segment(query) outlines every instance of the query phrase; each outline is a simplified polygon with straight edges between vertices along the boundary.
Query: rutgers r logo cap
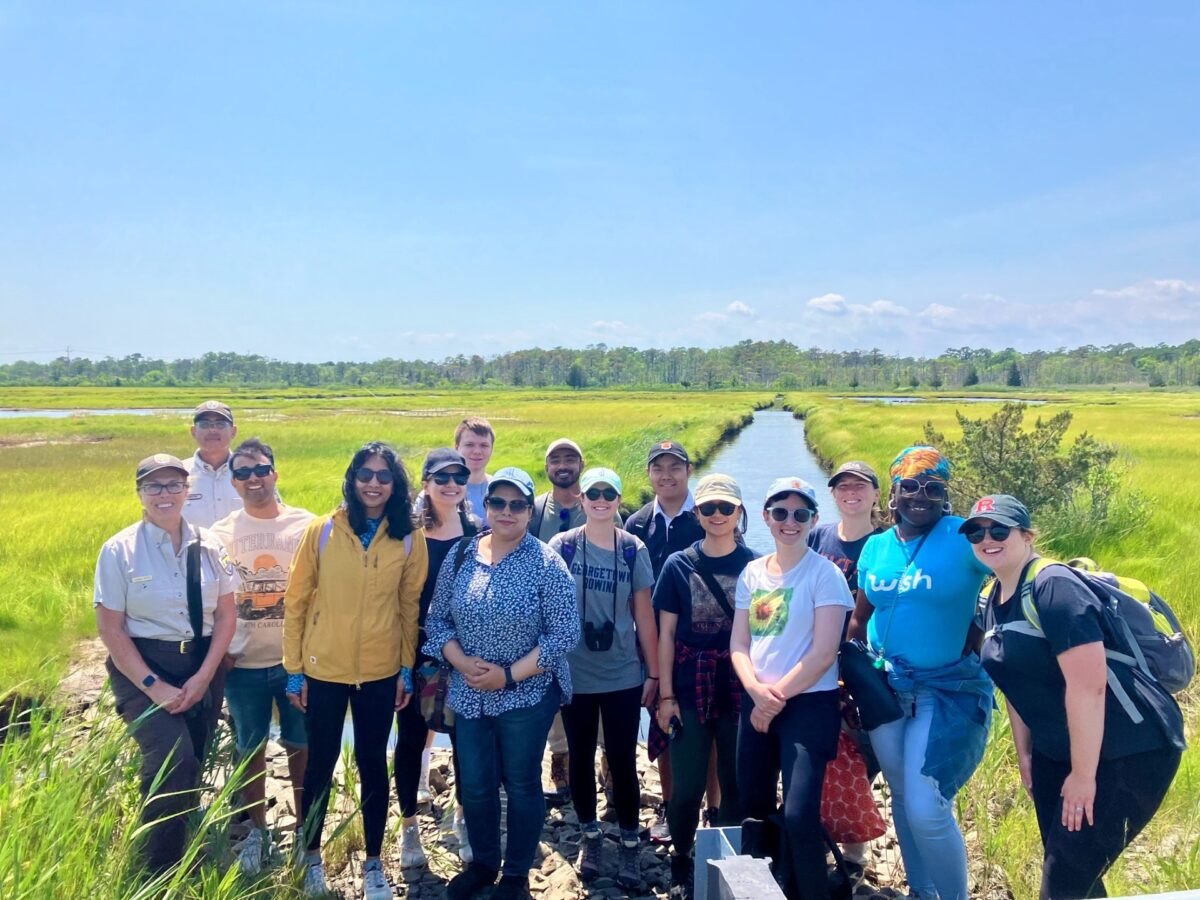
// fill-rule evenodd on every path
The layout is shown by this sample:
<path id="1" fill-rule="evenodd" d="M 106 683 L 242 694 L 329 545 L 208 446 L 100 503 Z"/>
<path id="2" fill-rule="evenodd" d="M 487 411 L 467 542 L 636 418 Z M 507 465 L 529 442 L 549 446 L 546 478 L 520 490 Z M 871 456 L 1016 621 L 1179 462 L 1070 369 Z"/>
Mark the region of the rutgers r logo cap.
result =
<path id="1" fill-rule="evenodd" d="M 963 532 L 973 519 L 988 519 L 996 523 L 1027 530 L 1031 529 L 1031 520 L 1029 512 L 1025 505 L 1011 495 L 997 494 L 982 497 L 972 506 L 970 514 L 958 531 Z"/>
<path id="2" fill-rule="evenodd" d="M 973 509 L 973 514 L 992 512 L 995 510 L 995 503 L 992 497 L 984 497 L 977 502 Z"/>

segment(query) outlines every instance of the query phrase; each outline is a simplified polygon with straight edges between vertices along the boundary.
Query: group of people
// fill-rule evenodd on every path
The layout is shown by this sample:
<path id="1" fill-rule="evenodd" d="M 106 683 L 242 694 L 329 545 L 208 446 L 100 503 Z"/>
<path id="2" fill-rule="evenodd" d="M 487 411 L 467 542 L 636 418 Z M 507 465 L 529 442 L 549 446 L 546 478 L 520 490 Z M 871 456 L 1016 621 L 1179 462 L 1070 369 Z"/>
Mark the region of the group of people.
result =
<path id="1" fill-rule="evenodd" d="M 555 787 L 548 799 L 572 801 L 581 833 L 576 866 L 585 883 L 600 875 L 605 854 L 598 809 L 597 749 L 618 828 L 616 882 L 631 893 L 641 888 L 638 753 L 643 709 L 650 712 L 649 757 L 659 763 L 665 809 L 649 836 L 671 846 L 671 896 L 690 900 L 696 828 L 775 818 L 782 822 L 792 893 L 809 899 L 830 896 L 820 804 L 826 766 L 837 756 L 839 731 L 857 724 L 853 701 L 839 685 L 838 650 L 845 637 L 862 639 L 897 702 L 898 714 L 865 735 L 887 782 L 908 882 L 915 897 L 967 898 L 966 850 L 952 802 L 981 760 L 993 710 L 993 683 L 1005 694 L 1023 780 L 1034 801 L 1044 848 L 1043 898 L 1103 897 L 1102 875 L 1159 807 L 1183 749 L 1149 720 L 1135 725 L 1106 692 L 1106 631 L 1097 600 L 1060 566 L 1044 566 L 1031 581 L 1044 635 L 977 625 L 1017 617 L 1037 537 L 1021 501 L 1001 494 L 980 498 L 966 519 L 949 514 L 950 464 L 934 447 L 909 446 L 892 462 L 886 508 L 878 474 L 864 462 L 846 462 L 829 480 L 840 521 L 821 524 L 816 491 L 799 477 L 779 477 L 761 498 L 744 498 L 734 477 L 711 473 L 695 482 L 687 449 L 669 438 L 649 447 L 645 463 L 654 498 L 622 522 L 623 478 L 610 468 L 586 467 L 583 449 L 567 437 L 552 442 L 544 453 L 550 489 L 538 496 L 532 476 L 515 466 L 487 473 L 496 435 L 486 419 L 466 418 L 449 446 L 427 454 L 416 486 L 390 445 L 368 442 L 349 461 L 337 510 L 318 516 L 282 503 L 273 448 L 255 438 L 238 443 L 231 408 L 211 400 L 195 410 L 191 459 L 156 453 L 136 466 L 143 518 L 105 543 L 97 563 L 95 605 L 118 710 L 141 748 L 147 866 L 160 871 L 179 861 L 217 711 L 226 703 L 248 778 L 241 792 L 253 827 L 238 854 L 243 870 L 257 873 L 273 850 L 264 809 L 264 748 L 274 715 L 288 757 L 306 894 L 327 891 L 321 849 L 324 813 L 350 710 L 365 842 L 363 894 L 369 900 L 393 896 L 381 860 L 389 801 L 387 739 L 395 726 L 394 784 L 401 813 L 401 864 L 425 864 L 416 811 L 428 797 L 430 728 L 417 697 L 431 680 L 445 675 L 455 778 L 454 826 L 464 867 L 446 887 L 451 900 L 524 898 L 547 810 L 541 763 L 549 741 Z M 774 551 L 761 557 L 741 539 L 751 515 L 763 517 Z M 980 592 L 988 578 L 995 584 L 980 618 Z M 506 798 L 505 839 L 501 840 L 501 788 Z"/>

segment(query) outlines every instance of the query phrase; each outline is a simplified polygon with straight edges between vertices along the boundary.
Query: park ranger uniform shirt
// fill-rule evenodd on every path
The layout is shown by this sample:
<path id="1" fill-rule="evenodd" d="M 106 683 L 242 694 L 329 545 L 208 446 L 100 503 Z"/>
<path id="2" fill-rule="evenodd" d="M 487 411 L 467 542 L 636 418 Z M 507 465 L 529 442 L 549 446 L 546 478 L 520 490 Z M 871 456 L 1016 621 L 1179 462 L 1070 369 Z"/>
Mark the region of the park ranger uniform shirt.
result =
<path id="1" fill-rule="evenodd" d="M 232 513 L 243 508 L 243 501 L 233 487 L 230 467 L 231 457 L 215 469 L 202 459 L 197 452 L 183 461 L 189 473 L 188 495 L 183 511 L 184 517 L 191 523 L 209 529 L 218 521 Z"/>
<path id="2" fill-rule="evenodd" d="M 186 570 L 187 548 L 195 539 L 200 541 L 201 590 L 204 634 L 211 634 L 218 597 L 236 591 L 238 578 L 222 545 L 209 530 L 183 522 L 183 539 L 179 553 L 175 553 L 170 535 L 159 527 L 143 520 L 123 530 L 104 543 L 98 557 L 94 589 L 94 605 L 125 614 L 125 631 L 130 637 L 178 641 L 193 639 L 187 603 Z"/>

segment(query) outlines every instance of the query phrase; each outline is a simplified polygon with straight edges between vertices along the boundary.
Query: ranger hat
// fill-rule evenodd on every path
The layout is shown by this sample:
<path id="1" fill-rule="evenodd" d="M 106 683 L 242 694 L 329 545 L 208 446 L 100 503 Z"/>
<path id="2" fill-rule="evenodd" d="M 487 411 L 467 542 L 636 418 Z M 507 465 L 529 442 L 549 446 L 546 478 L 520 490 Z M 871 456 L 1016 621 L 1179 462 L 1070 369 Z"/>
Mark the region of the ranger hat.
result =
<path id="1" fill-rule="evenodd" d="M 233 415 L 229 406 L 216 400 L 209 400 L 198 405 L 195 409 L 193 415 L 193 421 L 197 420 L 203 415 L 208 413 L 215 414 L 227 420 L 230 424 L 234 423 Z"/>
<path id="2" fill-rule="evenodd" d="M 970 514 L 959 528 L 960 533 L 965 532 L 974 520 L 987 519 L 997 523 L 1025 530 L 1031 529 L 1031 520 L 1029 512 L 1025 505 L 1011 495 L 997 494 L 984 496 L 974 504 Z"/>
<path id="3" fill-rule="evenodd" d="M 177 457 L 163 453 L 158 453 L 150 456 L 139 462 L 136 471 L 136 483 L 140 484 L 148 476 L 162 469 L 175 469 L 187 477 L 189 473 L 184 464 Z"/>

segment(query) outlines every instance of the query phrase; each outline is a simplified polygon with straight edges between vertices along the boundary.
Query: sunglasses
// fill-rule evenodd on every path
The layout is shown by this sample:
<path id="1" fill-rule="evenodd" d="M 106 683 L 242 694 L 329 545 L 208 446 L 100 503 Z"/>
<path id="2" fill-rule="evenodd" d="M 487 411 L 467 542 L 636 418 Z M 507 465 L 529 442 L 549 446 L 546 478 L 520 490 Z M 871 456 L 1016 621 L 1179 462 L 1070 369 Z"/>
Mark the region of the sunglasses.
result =
<path id="1" fill-rule="evenodd" d="M 505 500 L 504 498 L 496 496 L 488 496 L 485 501 L 488 508 L 493 511 L 500 512 L 506 509 L 517 515 L 523 513 L 531 507 L 530 503 L 524 499 Z"/>
<path id="2" fill-rule="evenodd" d="M 456 485 L 465 486 L 468 482 L 470 477 L 469 473 L 461 473 L 457 472 L 453 473 L 440 472 L 429 476 L 437 485 L 447 485 L 452 479 Z"/>
<path id="3" fill-rule="evenodd" d="M 699 504 L 696 507 L 697 511 L 704 517 L 711 517 L 719 511 L 722 516 L 731 516 L 737 511 L 738 505 L 734 503 L 726 501 L 712 501 Z"/>
<path id="4" fill-rule="evenodd" d="M 923 484 L 915 479 L 907 478 L 898 480 L 897 486 L 900 494 L 908 496 L 916 496 L 923 493 L 929 500 L 941 501 L 946 499 L 948 495 L 948 488 L 943 482 L 935 480 L 928 481 Z"/>
<path id="5" fill-rule="evenodd" d="M 366 468 L 359 468 L 355 473 L 355 477 L 358 482 L 364 484 L 368 484 L 374 479 L 381 485 L 386 485 L 391 484 L 394 480 L 393 474 L 389 469 L 377 470 Z"/>
<path id="6" fill-rule="evenodd" d="M 965 531 L 964 535 L 970 544 L 980 544 L 987 534 L 996 542 L 1004 542 L 1014 530 L 1012 526 L 1001 524 L 994 524 L 988 527 L 980 526 L 972 526 Z"/>
<path id="7" fill-rule="evenodd" d="M 781 507 L 772 507 L 767 510 L 773 521 L 781 523 L 785 522 L 789 519 L 789 515 L 798 523 L 802 524 L 809 522 L 814 512 L 807 508 L 798 508 L 791 510 Z"/>
<path id="8" fill-rule="evenodd" d="M 618 491 L 614 488 L 610 487 L 604 488 L 589 488 L 583 495 L 590 501 L 596 501 L 602 498 L 607 501 L 611 502 L 616 500 L 620 496 Z"/>
<path id="9" fill-rule="evenodd" d="M 180 494 L 188 487 L 188 483 L 184 481 L 177 481 L 168 483 L 156 482 L 150 482 L 140 485 L 137 489 L 148 496 L 158 496 L 165 492 L 174 495 Z"/>
<path id="10" fill-rule="evenodd" d="M 253 475 L 263 479 L 274 471 L 272 464 L 258 464 L 251 467 L 240 467 L 232 469 L 231 473 L 234 479 L 241 481 L 246 481 Z"/>

